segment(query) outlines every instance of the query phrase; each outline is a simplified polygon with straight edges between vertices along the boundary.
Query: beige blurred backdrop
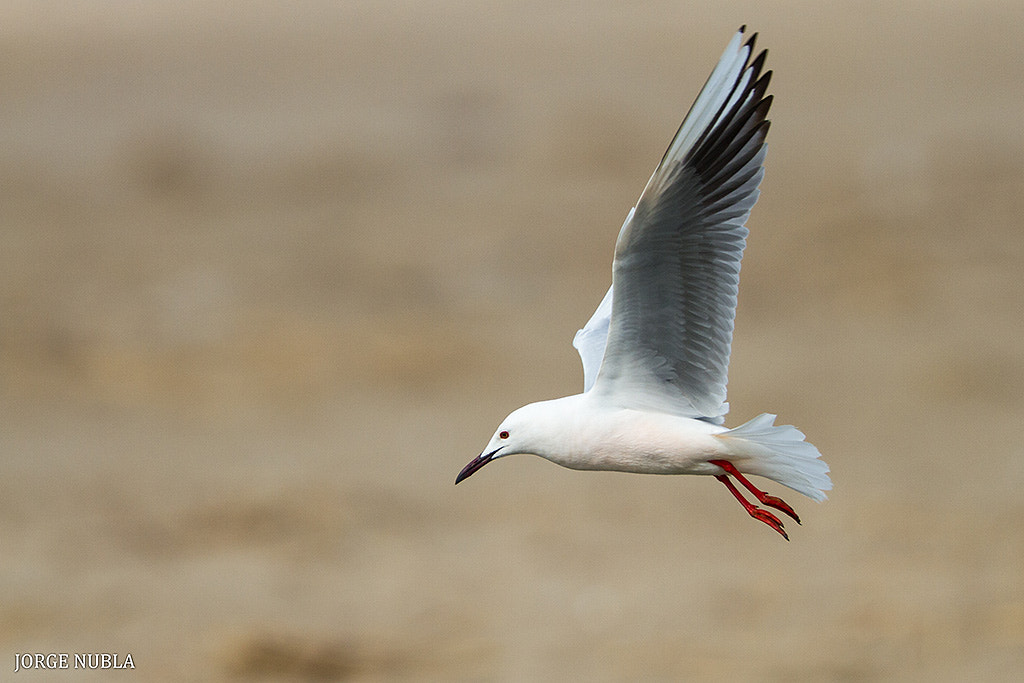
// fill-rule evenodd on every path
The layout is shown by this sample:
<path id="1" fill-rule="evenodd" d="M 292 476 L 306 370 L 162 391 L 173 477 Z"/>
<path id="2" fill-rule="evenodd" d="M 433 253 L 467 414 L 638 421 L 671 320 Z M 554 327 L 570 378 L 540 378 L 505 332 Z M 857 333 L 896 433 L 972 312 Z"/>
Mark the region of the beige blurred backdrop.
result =
<path id="1" fill-rule="evenodd" d="M 0 13 L 0 673 L 10 679 L 16 652 L 130 652 L 136 668 L 124 680 L 1014 680 L 1024 669 L 1024 276 L 1024 6 L 1019 2 L 523 2 L 67 3 L 13 0 Z M 775 73 L 767 174 L 751 223 L 732 358 L 729 425 L 770 410 L 807 433 L 831 466 L 836 489 L 821 506 L 788 492 L 804 521 L 787 542 L 748 517 L 713 479 L 569 472 L 536 458 L 508 458 L 454 488 L 455 473 L 483 447 L 502 416 L 526 402 L 578 392 L 583 376 L 570 340 L 605 293 L 616 231 L 733 31 L 744 22 L 759 33 Z M 69 671 L 60 680 L 111 680 L 111 672 Z M 53 680 L 52 672 L 21 672 L 18 680 Z"/>

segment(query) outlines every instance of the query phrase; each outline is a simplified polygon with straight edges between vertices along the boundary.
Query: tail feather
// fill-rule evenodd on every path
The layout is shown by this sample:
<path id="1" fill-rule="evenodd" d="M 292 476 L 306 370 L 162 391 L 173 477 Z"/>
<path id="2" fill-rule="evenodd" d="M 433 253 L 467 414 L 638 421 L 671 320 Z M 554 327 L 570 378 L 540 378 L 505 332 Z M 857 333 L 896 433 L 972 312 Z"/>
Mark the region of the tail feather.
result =
<path id="1" fill-rule="evenodd" d="M 773 425 L 777 415 L 764 413 L 736 428 L 723 432 L 719 436 L 728 440 L 738 456 L 747 456 L 734 464 L 743 472 L 766 477 L 795 490 L 817 501 L 826 500 L 825 491 L 832 489 L 832 483 L 828 475 L 829 467 L 821 458 L 821 454 L 815 446 L 805 440 L 805 435 L 792 425 Z"/>

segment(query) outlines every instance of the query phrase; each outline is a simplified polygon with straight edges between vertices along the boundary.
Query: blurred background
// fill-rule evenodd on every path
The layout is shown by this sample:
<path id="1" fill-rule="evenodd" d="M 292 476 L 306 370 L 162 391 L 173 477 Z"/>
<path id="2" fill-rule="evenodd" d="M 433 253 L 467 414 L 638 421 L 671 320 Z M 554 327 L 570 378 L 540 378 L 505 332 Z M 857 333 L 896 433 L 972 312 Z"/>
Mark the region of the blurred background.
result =
<path id="1" fill-rule="evenodd" d="M 371 2 L 68 3 L 9 0 L 0 17 L 0 671 L 13 671 L 16 652 L 130 652 L 136 680 L 1013 680 L 1024 670 L 1024 277 L 1024 49 L 1021 2 L 595 2 L 589 4 L 375 1 Z M 767 176 L 750 224 L 730 378 L 731 426 L 769 410 L 804 430 L 830 463 L 836 488 L 821 506 L 772 484 L 804 517 L 789 543 L 748 517 L 713 479 L 570 472 L 536 458 L 509 458 L 454 489 L 454 476 L 485 444 L 501 417 L 526 402 L 579 392 L 583 374 L 570 341 L 606 291 L 617 230 L 734 30 L 744 23 L 759 34 L 775 72 Z M 108 680 L 110 672 L 77 672 L 74 680 Z"/>

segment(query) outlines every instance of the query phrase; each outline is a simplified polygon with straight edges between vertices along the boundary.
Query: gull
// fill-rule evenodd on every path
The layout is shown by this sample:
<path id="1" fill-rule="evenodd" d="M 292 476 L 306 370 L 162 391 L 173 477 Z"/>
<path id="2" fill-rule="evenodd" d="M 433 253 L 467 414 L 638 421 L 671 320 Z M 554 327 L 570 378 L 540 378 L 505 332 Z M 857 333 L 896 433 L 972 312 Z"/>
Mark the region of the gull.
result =
<path id="1" fill-rule="evenodd" d="M 772 96 L 766 94 L 772 71 L 762 72 L 767 50 L 753 57 L 756 33 L 744 42 L 745 25 L 733 36 L 619 232 L 615 246 L 611 287 L 573 343 L 580 355 L 584 372 L 584 393 L 528 404 L 505 417 L 484 450 L 458 473 L 456 485 L 494 460 L 515 454 L 533 454 L 570 469 L 657 474 L 711 475 L 723 484 L 749 514 L 789 540 L 782 521 L 768 507 L 801 522 L 794 509 L 782 500 L 756 487 L 745 475 L 763 476 L 820 502 L 832 487 L 827 464 L 801 431 L 790 425 L 775 425 L 776 414 L 764 413 L 733 429 L 725 428 L 727 375 L 737 299 L 740 264 L 748 231 L 745 224 L 758 197 L 762 177 Z M 749 492 L 757 503 L 748 501 L 732 479 Z"/>

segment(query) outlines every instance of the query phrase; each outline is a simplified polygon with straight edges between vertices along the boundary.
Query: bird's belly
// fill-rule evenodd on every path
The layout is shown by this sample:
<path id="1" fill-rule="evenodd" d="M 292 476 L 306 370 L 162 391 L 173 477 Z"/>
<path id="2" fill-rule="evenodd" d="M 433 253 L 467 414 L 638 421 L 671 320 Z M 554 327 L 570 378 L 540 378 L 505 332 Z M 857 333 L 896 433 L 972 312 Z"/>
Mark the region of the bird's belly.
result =
<path id="1" fill-rule="evenodd" d="M 628 424 L 617 424 L 614 420 L 592 430 L 593 438 L 583 439 L 570 462 L 559 463 L 574 469 L 614 471 L 655 474 L 712 474 L 721 470 L 707 462 L 727 453 L 726 444 L 714 435 L 726 430 L 702 421 L 670 416 L 644 416 L 628 420 Z"/>

